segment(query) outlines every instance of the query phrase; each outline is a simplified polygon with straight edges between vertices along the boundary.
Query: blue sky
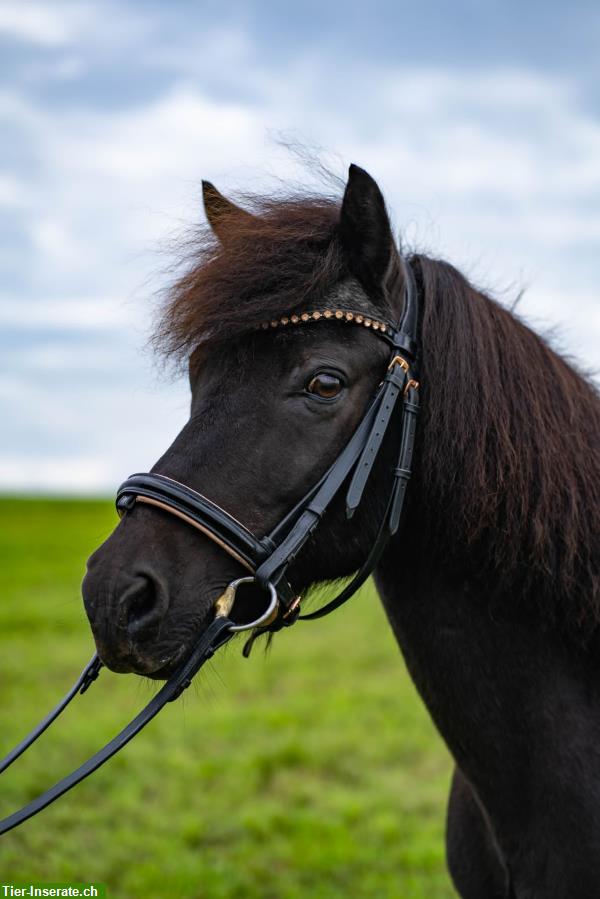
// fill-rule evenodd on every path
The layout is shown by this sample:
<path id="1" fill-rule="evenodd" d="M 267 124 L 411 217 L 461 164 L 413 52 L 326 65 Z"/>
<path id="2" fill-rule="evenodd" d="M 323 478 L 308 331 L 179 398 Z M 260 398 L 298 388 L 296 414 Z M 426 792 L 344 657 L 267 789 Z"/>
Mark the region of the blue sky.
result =
<path id="1" fill-rule="evenodd" d="M 597 3 L 431 2 L 230 3 L 140 2 L 41 3 L 4 0 L 0 5 L 0 270 L 0 489 L 108 492 L 129 472 L 149 468 L 184 422 L 188 403 L 186 382 L 165 378 L 145 347 L 157 293 L 166 280 L 177 236 L 202 218 L 199 179 L 208 177 L 225 190 L 266 190 L 280 179 L 307 182 L 312 178 L 276 141 L 281 134 L 323 149 L 326 161 L 341 175 L 351 160 L 369 169 L 383 187 L 397 227 L 411 244 L 449 259 L 507 304 L 525 286 L 520 312 L 543 332 L 558 328 L 557 343 L 587 367 L 600 369 L 600 60 L 600 7 Z"/>

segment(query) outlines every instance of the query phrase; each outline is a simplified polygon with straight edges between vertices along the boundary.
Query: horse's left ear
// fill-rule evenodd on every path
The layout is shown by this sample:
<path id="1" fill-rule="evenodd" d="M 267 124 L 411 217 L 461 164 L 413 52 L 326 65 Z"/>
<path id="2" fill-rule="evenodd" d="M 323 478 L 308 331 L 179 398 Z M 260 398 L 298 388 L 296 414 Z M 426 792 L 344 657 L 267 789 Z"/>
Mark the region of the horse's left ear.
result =
<path id="1" fill-rule="evenodd" d="M 243 219 L 249 222 L 254 218 L 251 214 L 227 199 L 211 182 L 203 180 L 202 185 L 204 209 L 209 223 L 214 233 L 222 243 L 226 240 L 228 223 Z"/>
<path id="2" fill-rule="evenodd" d="M 381 294 L 391 263 L 394 252 L 394 243 L 390 223 L 383 196 L 376 182 L 365 170 L 353 164 L 349 167 L 349 175 L 341 207 L 340 228 L 341 239 L 350 270 L 358 279 L 369 294 Z"/>

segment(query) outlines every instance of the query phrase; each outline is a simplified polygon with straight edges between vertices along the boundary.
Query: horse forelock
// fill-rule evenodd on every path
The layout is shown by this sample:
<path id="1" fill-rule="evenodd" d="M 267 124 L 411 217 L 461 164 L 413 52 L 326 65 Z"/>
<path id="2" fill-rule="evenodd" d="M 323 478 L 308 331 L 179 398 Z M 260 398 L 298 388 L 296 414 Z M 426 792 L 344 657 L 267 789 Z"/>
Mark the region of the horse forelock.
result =
<path id="1" fill-rule="evenodd" d="M 256 214 L 250 216 L 238 216 L 234 213 L 221 220 L 220 231 L 224 241 L 219 241 L 208 225 L 201 228 L 192 239 L 184 273 L 172 284 L 165 297 L 154 335 L 155 348 L 178 361 L 185 361 L 197 348 L 230 341 L 253 331 L 261 322 L 315 307 L 333 293 L 346 292 L 349 306 L 373 314 L 377 311 L 389 320 L 393 315 L 391 302 L 382 296 L 375 305 L 353 280 L 339 237 L 340 199 L 328 197 L 298 195 L 286 198 L 248 198 Z"/>

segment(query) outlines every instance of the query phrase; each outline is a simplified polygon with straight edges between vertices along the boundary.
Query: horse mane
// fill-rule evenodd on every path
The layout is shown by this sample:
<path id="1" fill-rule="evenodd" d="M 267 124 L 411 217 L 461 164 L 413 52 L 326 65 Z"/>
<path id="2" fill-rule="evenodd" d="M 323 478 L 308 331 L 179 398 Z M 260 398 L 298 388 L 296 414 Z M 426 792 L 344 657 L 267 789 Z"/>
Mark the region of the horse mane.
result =
<path id="1" fill-rule="evenodd" d="M 418 276 L 422 303 L 421 418 L 416 455 L 412 528 L 417 530 L 418 551 L 431 563 L 480 578 L 482 584 L 497 583 L 502 590 L 535 593 L 550 616 L 560 608 L 580 633 L 588 633 L 600 623 L 600 399 L 595 388 L 512 313 L 475 288 L 450 264 L 421 255 L 411 257 Z M 155 344 L 163 352 L 182 361 L 210 345 L 236 340 L 264 321 L 304 309 L 325 296 L 350 275 L 339 237 L 340 199 L 303 195 L 252 200 L 254 216 L 231 214 L 219 230 L 227 236 L 222 245 L 207 226 L 194 238 L 186 272 L 170 288 L 155 333 Z"/>
<path id="2" fill-rule="evenodd" d="M 419 474 L 420 535 L 441 566 L 470 567 L 488 586 L 495 581 L 504 594 L 511 589 L 534 593 L 550 617 L 555 611 L 581 634 L 588 634 L 600 621 L 600 400 L 597 390 L 516 316 L 476 289 L 450 264 L 421 256 L 414 256 L 424 299 L 422 327 L 422 417 L 416 458 Z"/>

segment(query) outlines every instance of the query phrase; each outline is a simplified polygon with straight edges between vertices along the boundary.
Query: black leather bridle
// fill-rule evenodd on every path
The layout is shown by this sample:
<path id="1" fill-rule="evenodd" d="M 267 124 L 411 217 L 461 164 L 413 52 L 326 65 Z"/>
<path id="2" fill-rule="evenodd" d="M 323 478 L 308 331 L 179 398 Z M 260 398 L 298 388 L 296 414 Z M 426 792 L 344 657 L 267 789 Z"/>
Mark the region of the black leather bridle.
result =
<path id="1" fill-rule="evenodd" d="M 247 655 L 257 634 L 272 632 L 301 620 L 313 620 L 323 617 L 347 601 L 373 572 L 389 540 L 399 527 L 411 472 L 418 409 L 417 354 L 418 296 L 412 267 L 400 257 L 405 284 L 403 311 L 398 327 L 366 318 L 361 313 L 324 310 L 295 315 L 264 325 L 268 328 L 337 318 L 363 325 L 390 345 L 390 360 L 385 374 L 360 424 L 334 463 L 306 495 L 269 534 L 258 539 L 236 519 L 205 496 L 161 474 L 136 474 L 127 479 L 118 490 L 116 504 L 120 515 L 125 515 L 139 502 L 154 505 L 181 518 L 217 543 L 250 573 L 231 583 L 215 604 L 215 617 L 200 637 L 190 655 L 142 711 L 122 731 L 82 765 L 18 811 L 0 821 L 0 836 L 32 817 L 99 768 L 133 738 L 169 702 L 181 695 L 202 665 L 240 630 L 254 631 L 244 650 Z M 364 563 L 341 593 L 316 611 L 301 614 L 300 597 L 294 595 L 286 572 L 319 524 L 343 484 L 347 481 L 346 514 L 350 519 L 360 503 L 372 469 L 399 402 L 403 409 L 397 462 L 392 471 L 388 500 L 378 533 Z M 85 693 L 100 671 L 103 662 L 95 654 L 65 698 L 0 763 L 0 774 L 31 746 L 78 694 Z M 229 617 L 239 585 L 255 581 L 269 599 L 265 610 L 256 621 L 238 625 Z"/>

